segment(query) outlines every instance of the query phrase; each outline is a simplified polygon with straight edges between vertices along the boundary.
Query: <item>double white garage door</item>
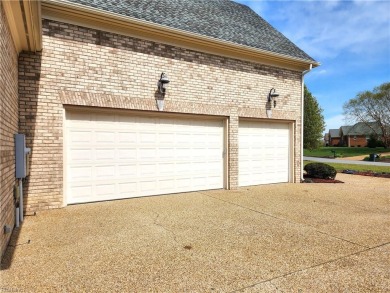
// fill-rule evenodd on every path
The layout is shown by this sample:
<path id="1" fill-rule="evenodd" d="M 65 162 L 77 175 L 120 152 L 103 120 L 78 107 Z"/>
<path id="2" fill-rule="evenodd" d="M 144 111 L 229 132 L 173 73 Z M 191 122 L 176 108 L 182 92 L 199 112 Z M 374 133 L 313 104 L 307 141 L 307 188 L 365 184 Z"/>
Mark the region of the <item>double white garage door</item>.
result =
<path id="1" fill-rule="evenodd" d="M 117 114 L 74 112 L 68 112 L 66 124 L 66 175 L 67 203 L 76 203 L 143 196 L 211 189 L 224 188 L 224 129 L 222 120 L 203 120 L 168 118 L 160 118 Z"/>
<path id="2" fill-rule="evenodd" d="M 68 204 L 183 192 L 211 189 L 219 189 L 225 187 L 225 122 L 221 120 L 142 116 L 119 113 L 68 111 L 66 115 L 65 134 L 65 180 L 66 200 Z M 247 122 L 240 122 L 239 137 L 239 182 L 240 186 L 267 183 L 288 182 L 289 170 L 289 135 L 288 124 L 274 124 Z"/>

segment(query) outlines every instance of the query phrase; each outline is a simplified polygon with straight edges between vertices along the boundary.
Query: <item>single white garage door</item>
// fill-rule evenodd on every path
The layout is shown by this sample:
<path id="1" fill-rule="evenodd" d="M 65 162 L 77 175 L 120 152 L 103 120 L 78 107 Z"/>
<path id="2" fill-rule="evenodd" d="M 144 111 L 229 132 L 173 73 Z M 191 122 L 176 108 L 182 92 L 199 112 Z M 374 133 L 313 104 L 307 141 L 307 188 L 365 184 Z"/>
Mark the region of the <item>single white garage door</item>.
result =
<path id="1" fill-rule="evenodd" d="M 98 201 L 190 191 L 223 188 L 224 182 L 224 160 L 223 156 L 224 144 L 224 129 L 222 120 L 203 120 L 137 116 L 129 114 L 113 114 L 102 112 L 98 113 L 67 111 L 66 115 L 65 154 L 65 160 L 66 196 L 67 204 Z"/>
<path id="2" fill-rule="evenodd" d="M 248 121 L 244 121 L 240 120 L 239 125 L 239 186 L 245 186 L 263 184 L 289 182 L 290 164 L 290 128 L 288 123 L 272 123 Z"/>

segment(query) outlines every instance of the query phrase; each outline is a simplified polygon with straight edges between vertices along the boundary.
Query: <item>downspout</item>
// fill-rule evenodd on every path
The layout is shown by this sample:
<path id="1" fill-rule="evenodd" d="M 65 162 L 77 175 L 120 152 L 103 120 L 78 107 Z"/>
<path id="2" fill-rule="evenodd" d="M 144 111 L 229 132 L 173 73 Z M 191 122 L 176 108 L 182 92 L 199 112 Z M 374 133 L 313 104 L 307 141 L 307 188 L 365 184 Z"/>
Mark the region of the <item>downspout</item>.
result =
<path id="1" fill-rule="evenodd" d="M 302 92 L 301 101 L 301 183 L 303 180 L 303 134 L 304 126 L 303 128 L 304 120 L 304 76 L 309 72 L 312 70 L 312 64 L 310 64 L 309 69 L 302 72 L 302 78 L 301 83 L 302 89 L 301 94 Z"/>

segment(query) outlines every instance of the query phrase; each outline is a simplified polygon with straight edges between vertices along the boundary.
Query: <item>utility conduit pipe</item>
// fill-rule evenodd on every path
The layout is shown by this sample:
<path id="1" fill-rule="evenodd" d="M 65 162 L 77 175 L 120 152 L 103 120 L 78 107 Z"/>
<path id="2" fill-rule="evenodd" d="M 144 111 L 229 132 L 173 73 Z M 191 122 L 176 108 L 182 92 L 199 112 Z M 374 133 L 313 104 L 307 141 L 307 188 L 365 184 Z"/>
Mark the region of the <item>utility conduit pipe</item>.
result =
<path id="1" fill-rule="evenodd" d="M 302 77 L 301 84 L 302 88 L 301 93 L 302 93 L 301 102 L 301 157 L 301 183 L 303 180 L 303 139 L 304 132 L 303 134 L 304 126 L 304 76 L 309 72 L 312 70 L 312 65 L 311 63 L 309 69 L 302 72 Z"/>

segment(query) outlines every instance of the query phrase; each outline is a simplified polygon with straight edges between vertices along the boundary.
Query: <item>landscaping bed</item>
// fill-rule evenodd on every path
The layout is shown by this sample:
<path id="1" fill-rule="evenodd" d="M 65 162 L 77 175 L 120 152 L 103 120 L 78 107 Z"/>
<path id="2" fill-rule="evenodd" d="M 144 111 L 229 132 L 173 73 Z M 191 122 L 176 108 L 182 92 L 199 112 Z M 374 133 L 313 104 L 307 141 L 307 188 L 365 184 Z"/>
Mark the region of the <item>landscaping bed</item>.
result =
<path id="1" fill-rule="evenodd" d="M 312 150 L 304 149 L 304 156 L 314 157 L 331 158 L 336 158 L 334 157 L 342 158 L 358 156 L 367 156 L 372 153 L 380 154 L 383 153 L 390 152 L 390 150 L 382 147 L 373 148 L 363 147 L 322 147 L 318 149 Z"/>
<path id="2" fill-rule="evenodd" d="M 341 173 L 353 175 L 367 176 L 371 177 L 388 178 L 390 179 L 390 173 L 382 173 L 366 171 L 345 170 L 344 170 Z M 303 175 L 304 180 L 303 183 L 343 183 L 345 182 L 335 179 L 325 179 L 315 178 L 311 177 L 306 174 Z"/>
<path id="3" fill-rule="evenodd" d="M 307 175 L 305 175 L 303 176 L 304 180 L 303 183 L 343 183 L 345 182 L 335 179 L 327 179 L 313 178 Z"/>
<path id="4" fill-rule="evenodd" d="M 342 173 L 354 175 L 369 176 L 373 177 L 390 178 L 390 173 L 384 172 L 380 172 L 362 171 L 358 171 L 352 170 L 346 169 L 348 170 L 343 170 Z"/>

